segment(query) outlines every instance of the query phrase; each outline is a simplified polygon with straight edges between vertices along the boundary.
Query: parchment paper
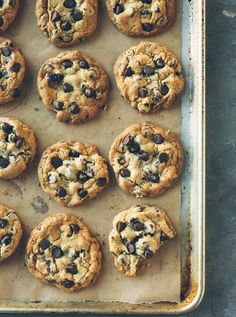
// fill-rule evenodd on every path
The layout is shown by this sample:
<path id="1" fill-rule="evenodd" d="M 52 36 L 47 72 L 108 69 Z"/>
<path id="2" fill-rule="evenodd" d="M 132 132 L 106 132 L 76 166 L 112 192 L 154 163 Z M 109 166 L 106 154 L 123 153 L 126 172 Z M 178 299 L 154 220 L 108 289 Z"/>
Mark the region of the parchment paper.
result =
<path id="1" fill-rule="evenodd" d="M 179 302 L 181 281 L 180 266 L 180 209 L 181 201 L 180 182 L 159 198 L 153 199 L 137 199 L 122 192 L 117 185 L 113 175 L 110 183 L 106 190 L 94 200 L 72 209 L 60 207 L 43 193 L 38 183 L 37 168 L 40 156 L 45 148 L 60 140 L 79 140 L 91 142 L 97 145 L 101 153 L 107 158 L 109 149 L 116 135 L 131 124 L 147 120 L 179 133 L 181 126 L 181 118 L 180 101 L 168 111 L 161 111 L 153 115 L 143 115 L 134 110 L 122 99 L 117 90 L 112 72 L 114 63 L 119 54 L 129 47 L 138 43 L 141 39 L 128 37 L 119 32 L 108 19 L 103 1 L 99 0 L 100 7 L 98 29 L 94 35 L 82 43 L 70 49 L 77 49 L 87 51 L 102 64 L 109 74 L 111 81 L 111 90 L 107 111 L 102 111 L 96 119 L 82 125 L 74 125 L 57 122 L 54 113 L 47 110 L 39 99 L 36 84 L 37 73 L 42 63 L 48 58 L 56 55 L 63 50 L 53 47 L 37 27 L 34 11 L 35 1 L 29 0 L 22 0 L 20 12 L 14 24 L 4 35 L 13 39 L 25 55 L 27 64 L 27 74 L 23 89 L 23 97 L 17 101 L 5 106 L 0 107 L 0 116 L 13 116 L 30 125 L 36 133 L 38 142 L 38 152 L 34 162 L 21 177 L 13 181 L 0 181 L 0 201 L 18 212 L 24 225 L 24 237 L 20 247 L 14 255 L 0 265 L 0 300 L 33 301 L 77 301 L 81 300 L 118 301 L 134 303 L 165 301 Z M 103 251 L 103 267 L 99 278 L 95 285 L 86 289 L 73 294 L 66 294 L 52 287 L 45 286 L 31 276 L 24 264 L 24 249 L 26 240 L 33 227 L 47 216 L 57 212 L 69 212 L 82 217 L 85 222 L 97 236 L 101 243 Z M 108 251 L 107 237 L 112 227 L 112 219 L 119 212 L 131 206 L 136 203 L 145 203 L 156 204 L 165 209 L 170 217 L 177 232 L 177 237 L 163 246 L 150 262 L 151 266 L 135 278 L 126 277 L 115 269 L 112 256 Z M 173 25 L 169 30 L 151 39 L 166 45 L 176 53 L 181 55 L 181 14 L 180 1 L 176 1 L 177 9 L 177 16 Z M 43 199 L 47 205 L 37 211 L 31 204 L 37 199 Z"/>

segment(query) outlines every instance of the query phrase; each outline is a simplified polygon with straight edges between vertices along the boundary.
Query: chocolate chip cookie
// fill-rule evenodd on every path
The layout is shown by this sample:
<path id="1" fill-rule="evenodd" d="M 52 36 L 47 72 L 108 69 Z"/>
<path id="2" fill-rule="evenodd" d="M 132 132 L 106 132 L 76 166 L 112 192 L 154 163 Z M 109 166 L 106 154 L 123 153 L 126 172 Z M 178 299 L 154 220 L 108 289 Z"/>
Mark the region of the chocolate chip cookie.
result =
<path id="1" fill-rule="evenodd" d="M 159 32 L 167 28 L 172 21 L 174 16 L 174 0 L 106 0 L 106 3 L 109 15 L 114 24 L 124 33 L 128 35 L 135 36 L 149 36 Z"/>
<path id="2" fill-rule="evenodd" d="M 37 0 L 36 5 L 36 15 L 39 27 L 54 45 L 60 47 L 65 47 L 73 45 L 79 42 L 90 35 L 95 31 L 97 24 L 97 15 L 98 5 L 97 0 L 63 0 L 59 1 L 49 0 Z"/>
<path id="3" fill-rule="evenodd" d="M 33 230 L 28 241 L 26 249 L 26 254 L 25 258 L 27 267 L 33 276 L 45 283 L 49 284 L 67 292 L 73 292 L 86 287 L 95 282 L 100 271 L 101 267 L 101 253 L 99 244 L 97 240 L 91 236 L 89 231 L 85 224 L 76 216 L 64 214 L 54 214 L 47 218 Z"/>
<path id="4" fill-rule="evenodd" d="M 118 87 L 122 96 L 130 103 L 132 107 L 140 112 L 147 113 L 152 113 L 161 108 L 166 109 L 175 101 L 184 88 L 184 78 L 182 72 L 182 67 L 178 57 L 172 53 L 164 46 L 154 42 L 141 42 L 139 45 L 132 47 L 120 55 L 115 64 L 114 69 L 114 73 Z"/>
<path id="5" fill-rule="evenodd" d="M 16 249 L 17 248 L 22 236 L 22 229 L 19 217 L 18 216 L 14 211 L 7 207 L 2 205 L 0 205 L 0 262 L 12 255 Z"/>
<path id="6" fill-rule="evenodd" d="M 175 231 L 171 224 L 171 223 L 165 212 L 159 208 L 146 205 L 136 205 L 127 210 L 119 213 L 113 220 L 113 228 L 109 236 L 110 253 L 113 253 L 115 266 L 123 273 L 128 276 L 135 276 L 138 270 L 142 268 L 145 264 L 145 260 L 151 258 L 158 251 L 162 244 L 175 236 Z"/>
<path id="7" fill-rule="evenodd" d="M 43 190 L 49 195 L 53 197 L 58 203 L 65 206 L 72 207 L 80 204 L 86 200 L 96 197 L 104 188 L 109 183 L 109 174 L 107 164 L 104 158 L 98 154 L 96 146 L 92 144 L 75 141 L 63 141 L 55 144 L 46 149 L 42 156 L 38 170 L 39 180 Z"/>
<path id="8" fill-rule="evenodd" d="M 19 0 L 0 0 L 0 32 L 1 32 L 5 31 L 14 20 L 17 14 L 19 7 Z"/>
<path id="9" fill-rule="evenodd" d="M 0 68 L 0 104 L 5 104 L 18 97 L 21 95 L 20 87 L 24 78 L 25 72 L 25 62 L 24 58 L 22 54 L 17 47 L 13 44 L 11 40 L 0 36 L 0 61 L 1 59 Z"/>
<path id="10" fill-rule="evenodd" d="M 11 179 L 15 178 L 22 173 L 33 159 L 36 151 L 36 140 L 33 131 L 26 125 L 20 121 L 16 119 L 7 117 L 0 117 L 0 179 Z"/>
<path id="11" fill-rule="evenodd" d="M 110 150 L 109 156 L 111 164 L 115 173 L 118 183 L 122 190 L 137 197 L 146 197 L 144 196 L 154 197 L 158 196 L 175 183 L 182 171 L 184 157 L 182 148 L 177 136 L 170 132 L 148 122 L 141 124 L 134 124 L 129 127 L 116 138 Z"/>
<path id="12" fill-rule="evenodd" d="M 104 69 L 91 57 L 87 54 L 77 51 L 72 51 L 68 52 L 64 52 L 53 58 L 46 61 L 41 68 L 38 75 L 38 87 L 39 93 L 45 106 L 49 109 L 56 112 L 56 116 L 59 121 L 69 121 L 73 123 L 81 123 L 95 117 L 101 107 L 105 106 L 109 88 L 109 82 L 108 77 Z"/>

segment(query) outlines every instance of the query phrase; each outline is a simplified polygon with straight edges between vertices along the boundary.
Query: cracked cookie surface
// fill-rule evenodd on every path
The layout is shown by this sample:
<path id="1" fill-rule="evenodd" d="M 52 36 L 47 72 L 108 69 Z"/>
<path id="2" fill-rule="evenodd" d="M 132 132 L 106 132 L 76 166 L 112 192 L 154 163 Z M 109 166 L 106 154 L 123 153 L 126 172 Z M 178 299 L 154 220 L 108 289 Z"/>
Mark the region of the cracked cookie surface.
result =
<path id="1" fill-rule="evenodd" d="M 91 236 L 87 227 L 78 217 L 61 213 L 49 216 L 32 231 L 26 247 L 26 254 L 25 259 L 27 267 L 33 276 L 43 282 L 56 287 L 64 291 L 71 292 L 78 291 L 79 289 L 87 287 L 95 281 L 101 269 L 101 253 L 99 244 L 97 240 Z"/>
<path id="2" fill-rule="evenodd" d="M 39 27 L 55 46 L 62 47 L 70 46 L 78 43 L 86 37 L 90 36 L 95 31 L 97 24 L 97 15 L 98 5 L 97 0 L 37 0 L 36 5 L 36 15 Z"/>
<path id="3" fill-rule="evenodd" d="M 10 39 L 7 39 L 3 37 L 0 37 L 0 104 L 5 104 L 18 97 L 21 95 L 20 87 L 24 78 L 25 72 L 25 61 L 23 55 Z"/>
<path id="4" fill-rule="evenodd" d="M 181 173 L 183 165 L 184 154 L 180 143 L 177 137 L 172 133 L 148 122 L 141 124 L 134 124 L 129 127 L 115 139 L 110 150 L 109 155 L 110 162 L 115 173 L 118 183 L 122 190 L 139 198 L 147 196 L 152 197 L 156 197 L 163 193 L 168 188 L 173 185 Z"/>
<path id="5" fill-rule="evenodd" d="M 22 236 L 22 229 L 19 217 L 18 216 L 13 210 L 5 206 L 1 205 L 0 206 L 0 262 L 12 255 L 18 246 Z"/>
<path id="6" fill-rule="evenodd" d="M 42 65 L 38 75 L 38 88 L 40 96 L 45 106 L 49 109 L 56 112 L 56 116 L 59 121 L 69 121 L 73 123 L 81 123 L 95 117 L 101 107 L 105 106 L 109 88 L 109 79 L 104 69 L 91 57 L 88 54 L 77 51 L 71 51 L 69 52 L 64 52 L 55 57 L 48 60 Z"/>
<path id="7" fill-rule="evenodd" d="M 2 32 L 6 30 L 15 19 L 16 16 L 19 8 L 19 0 L 0 0 L 0 32 Z"/>
<path id="8" fill-rule="evenodd" d="M 80 204 L 86 200 L 94 198 L 102 191 L 109 181 L 109 174 L 107 164 L 104 158 L 99 154 L 95 145 L 76 141 L 63 141 L 55 144 L 46 149 L 42 156 L 38 170 L 39 180 L 43 190 L 49 195 L 53 197 L 57 203 L 65 206 L 72 207 Z"/>
<path id="9" fill-rule="evenodd" d="M 172 21 L 174 16 L 174 0 L 110 0 L 106 0 L 106 3 L 109 15 L 114 24 L 124 33 L 128 35 L 135 36 L 149 36 L 157 33 L 167 28 Z"/>
<path id="10" fill-rule="evenodd" d="M 159 208 L 153 206 L 143 205 L 135 205 L 129 209 L 119 213 L 113 220 L 113 228 L 109 235 L 110 252 L 114 255 L 114 263 L 118 270 L 128 276 L 135 276 L 138 270 L 139 270 L 145 266 L 145 261 L 151 258 L 158 251 L 162 244 L 175 236 L 175 231 L 171 224 L 171 223 L 165 212 Z"/>
<path id="11" fill-rule="evenodd" d="M 120 92 L 124 99 L 130 103 L 132 108 L 136 109 L 140 112 L 147 113 L 151 113 L 155 112 L 161 108 L 166 109 L 170 107 L 182 91 L 184 87 L 184 78 L 182 72 L 182 67 L 178 57 L 167 49 L 166 47 L 157 43 L 156 42 L 145 42 L 141 42 L 139 45 L 132 47 L 120 55 L 117 60 L 114 67 L 114 73 L 117 85 Z"/>
<path id="12" fill-rule="evenodd" d="M 36 151 L 36 140 L 33 131 L 26 125 L 20 121 L 16 119 L 7 117 L 0 117 L 0 179 L 11 179 L 15 178 L 22 173 L 33 159 Z"/>

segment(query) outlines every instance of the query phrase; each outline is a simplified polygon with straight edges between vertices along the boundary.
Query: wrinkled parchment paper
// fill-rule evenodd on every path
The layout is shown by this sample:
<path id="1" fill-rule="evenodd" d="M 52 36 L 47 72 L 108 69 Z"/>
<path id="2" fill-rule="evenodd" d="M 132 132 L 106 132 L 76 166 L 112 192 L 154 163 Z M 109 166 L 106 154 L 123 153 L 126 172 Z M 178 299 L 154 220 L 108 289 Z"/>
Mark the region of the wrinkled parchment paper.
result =
<path id="1" fill-rule="evenodd" d="M 153 115 L 146 115 L 140 114 L 134 110 L 122 99 L 117 90 L 112 72 L 114 62 L 121 52 L 140 41 L 138 38 L 129 38 L 118 31 L 107 17 L 103 1 L 99 0 L 100 7 L 99 14 L 99 25 L 94 35 L 80 44 L 70 49 L 77 49 L 87 51 L 102 64 L 109 74 L 111 81 L 111 91 L 106 112 L 102 110 L 96 119 L 82 125 L 73 125 L 56 122 L 55 113 L 48 111 L 39 99 L 36 84 L 37 73 L 43 61 L 63 51 L 52 46 L 37 27 L 34 11 L 35 1 L 29 0 L 22 0 L 19 14 L 16 21 L 4 35 L 13 39 L 25 55 L 27 66 L 26 79 L 23 88 L 23 97 L 17 101 L 5 106 L 0 107 L 0 116 L 13 116 L 30 125 L 36 133 L 38 142 L 38 151 L 35 161 L 19 179 L 0 182 L 0 201 L 18 212 L 24 225 L 24 238 L 16 253 L 0 265 L 0 300 L 32 301 L 78 301 L 82 300 L 115 301 L 134 303 L 165 301 L 179 302 L 180 298 L 180 207 L 181 201 L 180 182 L 159 198 L 153 199 L 137 199 L 122 192 L 116 183 L 112 174 L 110 185 L 94 200 L 72 209 L 60 207 L 43 193 L 38 183 L 37 172 L 37 167 L 41 153 L 48 146 L 60 140 L 79 140 L 91 142 L 97 145 L 101 153 L 107 158 L 109 149 L 115 137 L 128 126 L 133 123 L 147 120 L 179 133 L 181 128 L 181 120 L 180 101 L 168 111 L 161 111 Z M 86 289 L 73 294 L 66 294 L 52 287 L 43 285 L 32 277 L 24 265 L 24 249 L 27 237 L 34 226 L 50 214 L 58 212 L 70 212 L 82 217 L 85 222 L 96 235 L 101 243 L 103 252 L 103 267 L 99 278 L 95 285 Z M 131 206 L 136 203 L 145 203 L 156 204 L 165 209 L 170 217 L 178 234 L 176 238 L 163 246 L 158 253 L 150 261 L 150 268 L 145 270 L 136 278 L 126 277 L 115 269 L 112 256 L 108 251 L 107 237 L 112 227 L 112 219 L 119 212 Z M 169 30 L 156 37 L 152 38 L 169 47 L 177 54 L 181 55 L 181 14 L 180 1 L 176 1 L 177 9 L 177 16 L 174 23 Z"/>

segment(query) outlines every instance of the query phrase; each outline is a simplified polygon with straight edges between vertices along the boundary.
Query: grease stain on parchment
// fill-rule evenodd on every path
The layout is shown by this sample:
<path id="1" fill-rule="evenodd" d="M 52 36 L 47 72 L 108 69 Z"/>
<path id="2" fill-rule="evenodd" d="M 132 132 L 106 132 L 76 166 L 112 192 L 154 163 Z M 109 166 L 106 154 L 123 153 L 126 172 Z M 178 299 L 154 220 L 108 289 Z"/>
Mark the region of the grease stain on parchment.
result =
<path id="1" fill-rule="evenodd" d="M 35 196 L 32 200 L 31 206 L 33 207 L 36 212 L 36 213 L 40 213 L 44 214 L 48 212 L 48 206 L 47 204 L 41 196 Z"/>

